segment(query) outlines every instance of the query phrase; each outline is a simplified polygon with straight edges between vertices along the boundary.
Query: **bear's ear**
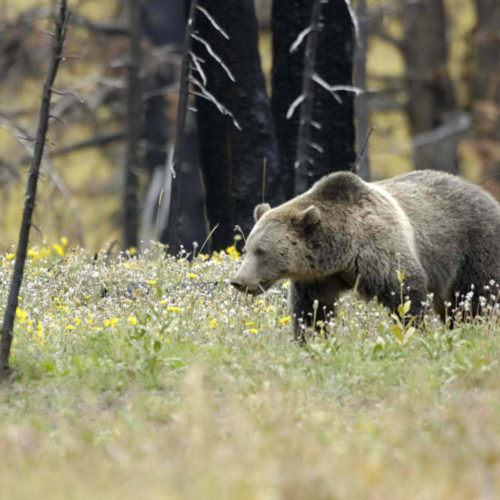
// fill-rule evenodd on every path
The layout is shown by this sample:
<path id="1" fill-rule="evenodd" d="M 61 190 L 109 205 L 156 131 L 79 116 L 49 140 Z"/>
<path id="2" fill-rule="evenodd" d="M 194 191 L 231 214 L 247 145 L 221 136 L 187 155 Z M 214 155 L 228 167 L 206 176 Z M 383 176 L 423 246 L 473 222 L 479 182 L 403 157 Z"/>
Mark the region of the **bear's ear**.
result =
<path id="1" fill-rule="evenodd" d="M 309 229 L 313 227 L 319 223 L 321 216 L 319 209 L 314 205 L 312 205 L 307 208 L 299 213 L 296 218 L 297 224 L 301 227 L 305 229 Z"/>
<path id="2" fill-rule="evenodd" d="M 271 206 L 267 203 L 264 203 L 257 205 L 254 210 L 254 219 L 256 223 L 266 212 L 268 212 L 271 208 Z"/>

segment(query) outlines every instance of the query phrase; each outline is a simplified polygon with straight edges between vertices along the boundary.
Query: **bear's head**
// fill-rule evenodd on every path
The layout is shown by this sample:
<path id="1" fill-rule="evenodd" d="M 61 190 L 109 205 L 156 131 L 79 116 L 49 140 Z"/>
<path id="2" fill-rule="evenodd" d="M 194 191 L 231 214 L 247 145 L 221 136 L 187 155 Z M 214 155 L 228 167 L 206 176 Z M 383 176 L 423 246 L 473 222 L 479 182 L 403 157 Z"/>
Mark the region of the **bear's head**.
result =
<path id="1" fill-rule="evenodd" d="M 339 270 L 348 268 L 353 257 L 353 238 L 349 235 L 352 224 L 352 213 L 359 204 L 365 190 L 363 183 L 358 177 L 348 173 L 328 175 L 319 181 L 307 192 L 273 209 L 267 204 L 259 204 L 254 211 L 255 225 L 246 241 L 244 259 L 237 273 L 231 280 L 231 284 L 240 291 L 255 295 L 262 293 L 279 280 L 287 278 L 303 281 L 319 279 Z"/>

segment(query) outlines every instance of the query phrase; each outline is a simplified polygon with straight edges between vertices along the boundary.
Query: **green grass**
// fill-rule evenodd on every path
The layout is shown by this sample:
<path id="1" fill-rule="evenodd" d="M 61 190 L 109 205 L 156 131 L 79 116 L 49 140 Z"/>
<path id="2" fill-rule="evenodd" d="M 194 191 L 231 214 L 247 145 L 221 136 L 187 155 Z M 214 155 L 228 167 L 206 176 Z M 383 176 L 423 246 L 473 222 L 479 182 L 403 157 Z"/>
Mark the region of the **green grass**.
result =
<path id="1" fill-rule="evenodd" d="M 211 261 L 197 259 L 192 263 L 163 257 L 162 248 L 155 248 L 141 258 L 105 260 L 102 254 L 95 260 L 81 251 L 67 252 L 61 261 L 62 248 L 34 250 L 28 264 L 15 331 L 12 362 L 16 369 L 14 381 L 0 388 L 0 491 L 3 498 L 197 498 L 201 499 L 432 498 L 493 498 L 500 494 L 500 327 L 492 321 L 478 321 L 449 332 L 433 317 L 402 346 L 395 334 L 387 311 L 372 304 L 366 305 L 349 296 L 342 301 L 329 339 L 311 339 L 304 347 L 291 341 L 284 287 L 276 287 L 257 300 L 235 293 L 226 282 L 239 262 L 230 254 Z M 0 296 L 4 307 L 14 260 L 0 257 Z"/>

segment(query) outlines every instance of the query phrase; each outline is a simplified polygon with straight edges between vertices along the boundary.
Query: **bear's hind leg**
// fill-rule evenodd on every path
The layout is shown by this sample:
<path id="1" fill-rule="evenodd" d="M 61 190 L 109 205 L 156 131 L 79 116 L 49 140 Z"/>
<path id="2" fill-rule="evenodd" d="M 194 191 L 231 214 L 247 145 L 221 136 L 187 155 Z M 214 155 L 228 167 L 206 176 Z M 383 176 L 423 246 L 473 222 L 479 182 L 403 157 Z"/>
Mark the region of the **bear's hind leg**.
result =
<path id="1" fill-rule="evenodd" d="M 427 299 L 427 293 L 426 278 L 424 272 L 414 271 L 412 273 L 408 273 L 403 284 L 398 281 L 396 273 L 393 279 L 387 280 L 382 289 L 375 294 L 381 303 L 399 316 L 398 308 L 401 303 L 401 285 L 403 288 L 403 304 L 408 298 L 410 301 L 410 309 L 404 316 L 403 320 L 407 323 L 414 317 L 417 325 L 422 320 L 423 306 Z"/>

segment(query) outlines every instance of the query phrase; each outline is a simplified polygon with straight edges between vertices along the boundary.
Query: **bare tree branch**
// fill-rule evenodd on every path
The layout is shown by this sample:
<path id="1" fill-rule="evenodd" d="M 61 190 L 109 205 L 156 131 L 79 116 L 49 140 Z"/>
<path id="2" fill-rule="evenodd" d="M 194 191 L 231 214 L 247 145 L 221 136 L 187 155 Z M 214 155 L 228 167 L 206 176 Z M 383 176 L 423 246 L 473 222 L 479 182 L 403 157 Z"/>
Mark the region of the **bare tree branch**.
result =
<path id="1" fill-rule="evenodd" d="M 221 27 L 209 13 L 206 9 L 198 5 L 197 4 L 197 9 L 203 13 L 207 18 L 215 29 L 225 38 L 230 41 L 230 38 L 226 31 Z"/>
<path id="2" fill-rule="evenodd" d="M 105 145 L 125 139 L 126 135 L 124 130 L 94 136 L 87 139 L 62 146 L 54 150 L 49 153 L 51 157 L 64 155 L 83 149 Z"/>
<path id="3" fill-rule="evenodd" d="M 312 29 L 310 25 L 305 28 L 305 29 L 301 31 L 294 42 L 291 46 L 289 50 L 290 54 L 296 52 L 306 37 L 310 34 Z"/>
<path id="4" fill-rule="evenodd" d="M 314 74 L 312 78 L 313 81 L 332 94 L 335 99 L 341 104 L 342 100 L 338 94 L 338 92 L 344 91 L 345 92 L 351 92 L 357 95 L 364 93 L 364 90 L 353 86 L 345 85 L 330 85 L 317 74 Z"/>
<path id="5" fill-rule="evenodd" d="M 222 68 L 226 73 L 231 81 L 235 83 L 236 81 L 231 71 L 223 61 L 213 50 L 208 42 L 201 37 L 192 32 L 191 37 L 201 43 L 205 47 L 207 51 L 210 55 Z"/>
<path id="6" fill-rule="evenodd" d="M 112 36 L 130 36 L 130 31 L 128 27 L 122 23 L 110 21 L 96 21 L 76 13 L 72 12 L 71 14 L 73 23 L 78 26 L 103 35 Z"/>

